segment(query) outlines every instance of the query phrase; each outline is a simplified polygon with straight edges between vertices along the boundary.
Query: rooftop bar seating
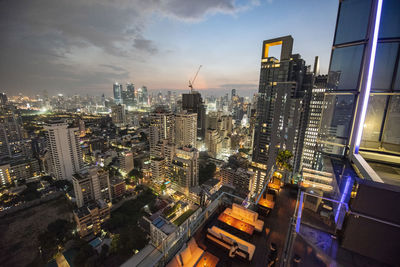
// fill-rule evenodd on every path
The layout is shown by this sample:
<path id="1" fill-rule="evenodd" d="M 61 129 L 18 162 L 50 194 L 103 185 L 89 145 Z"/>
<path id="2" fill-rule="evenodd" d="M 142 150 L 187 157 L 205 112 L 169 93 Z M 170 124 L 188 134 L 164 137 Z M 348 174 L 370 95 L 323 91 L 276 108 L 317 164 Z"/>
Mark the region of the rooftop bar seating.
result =
<path id="1" fill-rule="evenodd" d="M 228 251 L 233 245 L 235 241 L 238 245 L 238 249 L 235 254 L 241 257 L 250 261 L 252 260 L 255 250 L 256 246 L 239 238 L 215 226 L 212 226 L 214 227 L 208 229 L 207 236 L 208 239 L 227 249 Z"/>
<path id="2" fill-rule="evenodd" d="M 235 203 L 233 205 L 232 203 L 232 208 L 229 208 L 225 209 L 224 213 L 237 219 L 254 226 L 254 229 L 259 232 L 262 232 L 264 224 L 264 222 L 263 221 L 258 219 L 258 213 L 245 208 L 245 207 L 239 205 Z"/>
<path id="3" fill-rule="evenodd" d="M 204 250 L 199 247 L 196 242 L 194 238 L 192 238 L 182 250 L 174 256 L 170 262 L 165 266 L 170 267 L 178 267 L 195 266 L 196 264 L 201 258 L 204 252 Z"/>

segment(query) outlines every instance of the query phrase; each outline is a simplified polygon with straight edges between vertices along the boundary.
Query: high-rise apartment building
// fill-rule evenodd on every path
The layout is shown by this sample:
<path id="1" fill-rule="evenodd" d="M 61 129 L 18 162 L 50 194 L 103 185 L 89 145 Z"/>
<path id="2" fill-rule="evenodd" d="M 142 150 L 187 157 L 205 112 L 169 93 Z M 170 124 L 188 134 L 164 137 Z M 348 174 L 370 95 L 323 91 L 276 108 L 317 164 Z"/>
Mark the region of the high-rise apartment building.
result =
<path id="1" fill-rule="evenodd" d="M 252 160 L 263 169 L 262 171 L 270 170 L 274 166 L 277 154 L 279 150 L 290 150 L 294 156 L 293 162 L 294 172 L 300 168 L 302 149 L 308 112 L 308 102 L 311 94 L 313 75 L 307 72 L 307 67 L 304 60 L 297 54 L 292 54 L 293 38 L 290 36 L 283 37 L 264 41 L 262 54 L 256 120 Z M 280 59 L 269 57 L 268 53 L 270 46 L 281 45 L 281 52 Z M 260 189 L 263 183 L 258 174 L 256 190 Z"/>
<path id="2" fill-rule="evenodd" d="M 116 83 L 114 83 L 113 86 L 113 94 L 114 100 L 116 104 L 120 104 L 124 103 L 122 101 L 122 93 L 123 89 L 122 84 Z"/>
<path id="3" fill-rule="evenodd" d="M 196 91 L 192 91 L 191 93 L 183 94 L 182 95 L 182 110 L 185 110 L 190 113 L 196 113 L 197 115 L 197 136 L 203 139 L 204 139 L 206 127 L 205 125 L 206 121 L 206 109 L 202 98 L 200 93 Z"/>
<path id="4" fill-rule="evenodd" d="M 92 167 L 87 167 L 78 172 L 73 175 L 72 180 L 76 201 L 78 208 L 88 204 L 97 200 L 101 200 L 105 201 L 110 202 L 112 197 L 109 176 L 109 172 L 96 166 L 90 166 Z"/>
<path id="5" fill-rule="evenodd" d="M 116 125 L 122 125 L 126 123 L 126 118 L 125 105 L 119 104 L 111 107 L 111 114 L 112 122 Z"/>
<path id="6" fill-rule="evenodd" d="M 175 144 L 179 147 L 185 146 L 189 146 L 196 147 L 197 137 L 197 114 L 193 113 L 182 112 L 182 113 L 175 114 Z"/>
<path id="7" fill-rule="evenodd" d="M 12 157 L 16 155 L 22 142 L 23 136 L 21 125 L 20 117 L 16 110 L 14 106 L 6 104 L 0 106 L 0 157 Z"/>
<path id="8" fill-rule="evenodd" d="M 197 149 L 192 147 L 181 147 L 183 148 L 176 149 L 174 157 L 172 161 L 172 171 L 173 175 L 172 176 L 175 182 L 188 194 L 190 188 L 199 185 L 198 163 L 199 153 Z"/>
<path id="9" fill-rule="evenodd" d="M 218 173 L 218 177 L 223 185 L 229 185 L 234 186 L 237 191 L 244 194 L 253 194 L 255 182 L 255 173 L 252 172 L 245 169 L 241 168 L 234 169 L 227 165 L 221 167 Z"/>
<path id="10" fill-rule="evenodd" d="M 216 129 L 212 129 L 210 128 L 206 130 L 205 141 L 205 145 L 208 152 L 212 157 L 216 158 L 219 153 L 221 152 L 222 146 L 222 139 L 219 133 Z"/>
<path id="11" fill-rule="evenodd" d="M 150 155 L 155 157 L 155 151 L 156 145 L 166 139 L 169 143 L 173 144 L 175 139 L 174 120 L 174 115 L 170 112 L 163 108 L 159 107 L 154 110 L 154 111 L 150 113 L 150 135 L 149 139 L 150 145 Z"/>
<path id="12" fill-rule="evenodd" d="M 3 162 L 0 166 L 0 184 L 3 186 L 7 186 L 5 185 L 11 184 L 12 180 L 11 181 L 10 170 L 10 165 L 9 163 L 3 164 Z"/>
<path id="13" fill-rule="evenodd" d="M 49 154 L 50 164 L 50 174 L 59 179 L 64 179 L 71 180 L 74 173 L 76 173 L 84 167 L 79 137 L 79 128 L 70 128 L 67 123 L 59 121 L 57 122 L 53 122 L 48 124 L 44 127 L 46 131 L 47 150 Z"/>
<path id="14" fill-rule="evenodd" d="M 302 166 L 308 168 L 316 168 L 319 161 L 321 155 L 317 149 L 317 140 L 319 128 L 320 127 L 322 111 L 324 106 L 324 101 L 327 82 L 327 75 L 321 75 L 315 77 L 314 86 L 312 93 L 310 102 L 309 111 L 308 123 L 305 135 L 304 142 L 303 154 L 302 159 Z"/>
<path id="15" fill-rule="evenodd" d="M 122 173 L 127 174 L 134 169 L 134 165 L 133 154 L 131 151 L 128 150 L 124 151 L 118 152 L 118 157 L 119 167 Z"/>

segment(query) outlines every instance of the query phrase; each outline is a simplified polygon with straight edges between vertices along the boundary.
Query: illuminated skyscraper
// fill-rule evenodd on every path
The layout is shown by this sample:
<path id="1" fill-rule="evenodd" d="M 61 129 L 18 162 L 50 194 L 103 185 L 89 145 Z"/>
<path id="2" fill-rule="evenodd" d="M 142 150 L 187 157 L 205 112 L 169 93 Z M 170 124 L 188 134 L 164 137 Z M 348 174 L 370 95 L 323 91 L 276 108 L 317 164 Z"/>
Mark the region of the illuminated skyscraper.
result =
<path id="1" fill-rule="evenodd" d="M 279 150 L 288 150 L 292 152 L 294 156 L 292 164 L 295 172 L 299 169 L 300 165 L 308 110 L 309 98 L 312 88 L 313 74 L 307 72 L 307 67 L 304 60 L 297 54 L 292 54 L 293 38 L 290 36 L 283 37 L 264 41 L 262 54 L 256 120 L 252 160 L 260 169 L 264 174 L 258 172 L 257 177 L 256 191 L 260 190 L 264 182 L 261 177 L 265 177 L 265 172 L 270 170 L 274 166 L 277 154 Z M 269 57 L 268 53 L 270 46 L 281 45 L 281 52 L 280 59 Z"/>
<path id="2" fill-rule="evenodd" d="M 123 92 L 122 84 L 116 83 L 114 84 L 113 85 L 113 94 L 115 103 L 120 104 L 122 104 L 122 90 Z"/>

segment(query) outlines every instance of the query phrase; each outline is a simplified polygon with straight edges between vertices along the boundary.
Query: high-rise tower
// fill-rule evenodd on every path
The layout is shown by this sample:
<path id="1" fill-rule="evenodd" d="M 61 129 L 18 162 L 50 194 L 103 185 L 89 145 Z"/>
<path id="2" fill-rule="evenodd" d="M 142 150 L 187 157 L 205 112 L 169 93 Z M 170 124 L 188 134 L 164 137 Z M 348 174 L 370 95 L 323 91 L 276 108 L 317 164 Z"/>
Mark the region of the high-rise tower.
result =
<path id="1" fill-rule="evenodd" d="M 79 140 L 79 128 L 69 128 L 67 123 L 58 121 L 45 125 L 47 142 L 47 147 L 50 158 L 50 173 L 59 180 L 64 179 L 71 180 L 73 174 L 77 172 L 83 168 L 83 162 L 82 153 Z"/>
<path id="2" fill-rule="evenodd" d="M 116 83 L 114 84 L 113 85 L 113 94 L 115 103 L 120 104 L 122 103 L 122 90 L 123 92 L 122 84 Z"/>
<path id="3" fill-rule="evenodd" d="M 253 150 L 253 162 L 264 171 L 268 171 L 274 166 L 277 154 L 279 150 L 290 150 L 294 156 L 293 163 L 294 171 L 297 171 L 300 166 L 302 149 L 308 112 L 308 102 L 312 87 L 313 77 L 312 73 L 307 73 L 307 67 L 304 60 L 297 54 L 292 54 L 293 39 L 290 35 L 278 38 L 264 41 L 262 54 L 256 120 Z M 280 59 L 268 56 L 270 46 L 281 45 L 281 52 Z M 256 187 L 258 191 L 263 183 L 263 175 L 259 174 Z"/>

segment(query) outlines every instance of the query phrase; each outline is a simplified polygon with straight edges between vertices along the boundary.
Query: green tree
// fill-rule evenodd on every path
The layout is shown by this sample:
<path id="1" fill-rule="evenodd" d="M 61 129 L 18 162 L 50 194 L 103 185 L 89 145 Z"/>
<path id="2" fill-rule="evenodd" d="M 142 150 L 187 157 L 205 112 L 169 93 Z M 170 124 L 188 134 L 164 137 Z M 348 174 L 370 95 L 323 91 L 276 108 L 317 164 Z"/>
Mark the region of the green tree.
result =
<path id="1" fill-rule="evenodd" d="M 199 168 L 199 183 L 202 184 L 209 179 L 214 177 L 216 169 L 216 165 L 213 163 L 208 163 L 204 166 L 200 165 Z"/>
<path id="2" fill-rule="evenodd" d="M 288 171 L 292 171 L 293 168 L 291 164 L 291 160 L 293 157 L 293 155 L 291 151 L 287 150 L 280 150 L 278 153 L 276 160 L 276 165 L 278 169 L 279 170 L 284 172 Z"/>
<path id="3" fill-rule="evenodd" d="M 120 240 L 120 236 L 119 234 L 115 234 L 114 236 L 113 234 L 112 240 L 110 246 L 110 251 L 111 253 L 115 253 L 118 252 L 120 245 L 121 241 Z"/>

